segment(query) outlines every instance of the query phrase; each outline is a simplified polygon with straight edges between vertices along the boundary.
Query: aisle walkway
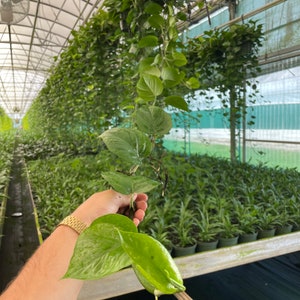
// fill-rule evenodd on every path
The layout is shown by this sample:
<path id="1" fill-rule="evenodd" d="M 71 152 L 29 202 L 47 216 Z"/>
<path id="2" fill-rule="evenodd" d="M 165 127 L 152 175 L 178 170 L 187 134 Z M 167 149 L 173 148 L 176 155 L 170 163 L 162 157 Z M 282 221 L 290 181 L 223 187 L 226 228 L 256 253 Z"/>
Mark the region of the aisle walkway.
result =
<path id="1" fill-rule="evenodd" d="M 35 224 L 35 219 L 33 213 L 33 207 L 30 195 L 29 187 L 26 178 L 23 174 L 23 163 L 21 158 L 15 151 L 11 174 L 11 179 L 8 190 L 8 198 L 6 210 L 6 218 L 4 224 L 2 243 L 0 251 L 0 292 L 4 289 L 9 282 L 13 279 L 29 257 L 30 257 L 39 244 L 38 236 Z"/>

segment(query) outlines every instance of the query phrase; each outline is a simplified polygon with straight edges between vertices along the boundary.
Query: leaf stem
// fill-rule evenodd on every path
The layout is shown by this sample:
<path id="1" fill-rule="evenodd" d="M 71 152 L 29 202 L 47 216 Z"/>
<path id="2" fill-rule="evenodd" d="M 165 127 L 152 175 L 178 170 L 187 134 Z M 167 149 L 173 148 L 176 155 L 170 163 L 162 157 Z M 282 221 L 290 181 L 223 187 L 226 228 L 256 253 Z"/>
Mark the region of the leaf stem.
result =
<path id="1" fill-rule="evenodd" d="M 133 198 L 133 194 L 134 195 L 133 193 L 131 196 L 129 208 L 129 216 L 132 220 L 133 219 L 135 211 L 136 211 L 136 204 Z"/>
<path id="2" fill-rule="evenodd" d="M 192 300 L 192 298 L 185 292 L 182 292 L 174 294 L 175 297 L 179 300 Z"/>

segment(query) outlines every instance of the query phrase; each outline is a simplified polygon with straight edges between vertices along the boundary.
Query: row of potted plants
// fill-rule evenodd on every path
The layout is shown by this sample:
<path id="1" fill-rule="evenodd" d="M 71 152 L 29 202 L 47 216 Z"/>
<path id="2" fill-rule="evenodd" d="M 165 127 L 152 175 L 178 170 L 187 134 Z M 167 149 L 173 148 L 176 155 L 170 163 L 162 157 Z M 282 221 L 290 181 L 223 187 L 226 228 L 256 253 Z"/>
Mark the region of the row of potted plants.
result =
<path id="1" fill-rule="evenodd" d="M 237 244 L 254 241 L 259 239 L 287 233 L 293 230 L 299 230 L 298 224 L 295 217 L 291 214 L 281 215 L 281 207 L 265 209 L 265 206 L 256 204 L 252 206 L 248 205 L 243 206 L 241 203 L 234 200 L 227 202 L 224 198 L 220 199 L 209 197 L 205 199 L 193 199 L 189 196 L 184 199 L 172 201 L 166 201 L 163 207 L 157 205 L 153 210 L 150 208 L 144 224 L 142 225 L 144 230 L 153 236 L 168 248 L 176 257 L 181 253 L 193 253 L 196 251 L 204 251 Z M 291 210 L 296 206 L 299 208 L 299 204 L 292 201 L 288 202 L 294 206 Z"/>
<path id="2" fill-rule="evenodd" d="M 218 247 L 222 246 L 221 238 L 235 237 L 238 242 L 243 242 L 243 235 L 253 233 L 260 238 L 262 229 L 276 229 L 276 235 L 286 225 L 296 230 L 300 223 L 300 204 L 298 183 L 300 175 L 296 169 L 269 168 L 263 165 L 259 166 L 253 166 L 249 164 L 237 163 L 233 164 L 226 159 L 194 155 L 187 157 L 177 153 L 165 152 L 159 176 L 162 186 L 149 194 L 149 206 L 146 217 L 141 226 L 140 230 L 151 235 L 160 241 L 170 250 L 176 246 L 194 245 L 203 241 L 218 240 Z M 40 218 L 41 228 L 45 235 L 51 232 L 58 222 L 75 207 L 93 192 L 107 187 L 100 174 L 102 170 L 110 170 L 123 162 L 115 160 L 115 165 L 111 166 L 108 151 L 102 151 L 98 154 L 75 157 L 70 157 L 63 154 L 46 159 L 29 162 L 30 177 Z M 143 169 L 144 174 L 153 176 L 151 169 Z"/>
<path id="3" fill-rule="evenodd" d="M 226 239 L 233 239 L 235 243 L 248 241 L 248 238 L 255 240 L 270 235 L 280 234 L 299 229 L 300 219 L 300 208 L 299 185 L 300 173 L 295 169 L 268 168 L 264 166 L 255 166 L 239 163 L 233 164 L 225 159 L 215 158 L 207 156 L 192 156 L 187 159 L 180 155 L 174 155 L 169 157 L 173 164 L 168 165 L 169 176 L 168 177 L 170 189 L 166 191 L 163 200 L 156 195 L 157 203 L 150 207 L 142 229 L 150 233 L 163 243 L 169 249 L 173 248 L 198 245 L 200 251 L 199 243 L 215 241 L 215 248 L 227 245 Z M 165 227 L 167 233 L 161 228 Z"/>
<path id="4" fill-rule="evenodd" d="M 0 135 L 0 191 L 0 247 L 1 245 L 1 239 L 3 230 L 3 226 L 5 218 L 6 207 L 7 195 L 7 190 L 10 177 L 10 169 L 12 161 L 13 154 L 14 140 L 14 135 L 10 132 L 2 132 Z"/>
<path id="5" fill-rule="evenodd" d="M 44 136 L 46 135 L 34 133 L 30 131 L 22 131 L 21 135 L 22 137 L 22 142 L 20 145 L 20 150 L 26 160 L 33 160 L 46 158 L 55 156 L 63 154 L 69 156 L 75 156 L 91 154 L 95 154 L 99 152 L 99 141 L 98 134 L 94 133 L 72 132 L 67 133 L 69 134 L 59 133 L 59 134 Z"/>
<path id="6" fill-rule="evenodd" d="M 63 218 L 71 213 L 75 208 L 92 194 L 100 190 L 105 189 L 104 184 L 100 174 L 101 169 L 106 167 L 106 159 L 101 160 L 99 155 L 95 155 L 72 157 L 62 153 L 60 155 L 32 161 L 27 161 L 28 174 L 39 219 L 40 228 L 43 238 L 46 238 Z M 105 156 L 103 151 L 103 157 Z"/>
<path id="7" fill-rule="evenodd" d="M 3 194 L 9 180 L 10 169 L 12 160 L 14 144 L 14 135 L 11 133 L 6 132 L 2 132 L 0 135 L 0 154 L 1 152 L 0 159 L 0 199 L 4 196 Z M 1 204 L 1 199 L 0 201 L 0 206 Z"/>

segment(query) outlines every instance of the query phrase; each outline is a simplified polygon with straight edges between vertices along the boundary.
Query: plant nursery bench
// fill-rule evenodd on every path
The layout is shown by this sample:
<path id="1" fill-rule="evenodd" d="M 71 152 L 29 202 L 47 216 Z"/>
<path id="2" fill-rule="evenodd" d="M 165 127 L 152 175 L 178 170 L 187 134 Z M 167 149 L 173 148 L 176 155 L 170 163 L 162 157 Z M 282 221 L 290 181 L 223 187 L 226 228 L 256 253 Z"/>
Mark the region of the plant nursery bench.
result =
<path id="1" fill-rule="evenodd" d="M 175 258 L 175 261 L 184 279 L 190 278 L 246 264 L 298 251 L 300 250 L 300 231 L 288 234 L 264 239 L 252 242 L 205 252 L 201 252 L 190 256 Z M 116 273 L 99 280 L 85 282 L 82 290 L 79 296 L 78 300 L 94 300 L 107 299 L 123 295 L 144 289 L 135 276 L 134 272 L 131 268 L 127 268 Z"/>

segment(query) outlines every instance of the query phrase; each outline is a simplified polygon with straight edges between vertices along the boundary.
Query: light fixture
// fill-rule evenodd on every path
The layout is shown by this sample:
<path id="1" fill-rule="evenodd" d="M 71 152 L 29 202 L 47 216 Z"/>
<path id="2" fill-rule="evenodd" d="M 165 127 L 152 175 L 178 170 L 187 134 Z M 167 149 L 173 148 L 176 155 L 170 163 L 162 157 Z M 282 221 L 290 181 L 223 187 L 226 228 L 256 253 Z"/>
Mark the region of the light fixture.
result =
<path id="1" fill-rule="evenodd" d="M 25 18 L 27 14 L 28 14 L 30 1 L 28 0 L 1 0 L 0 9 L 1 23 L 11 24 L 15 24 L 19 22 Z"/>

